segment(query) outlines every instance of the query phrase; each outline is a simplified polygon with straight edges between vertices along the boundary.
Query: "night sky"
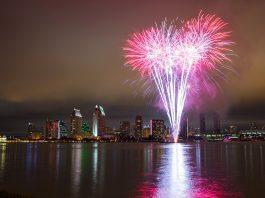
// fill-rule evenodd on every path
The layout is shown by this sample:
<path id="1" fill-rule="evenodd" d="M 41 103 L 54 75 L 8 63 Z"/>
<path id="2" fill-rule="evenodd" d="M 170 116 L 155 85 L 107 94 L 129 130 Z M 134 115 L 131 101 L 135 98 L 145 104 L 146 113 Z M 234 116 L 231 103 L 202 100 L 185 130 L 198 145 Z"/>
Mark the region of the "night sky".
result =
<path id="1" fill-rule="evenodd" d="M 165 118 L 163 112 L 152 105 L 153 97 L 143 95 L 140 83 L 133 85 L 129 83 L 137 79 L 138 74 L 124 67 L 124 60 L 122 48 L 128 35 L 132 32 L 141 30 L 165 19 L 172 20 L 177 18 L 184 19 L 196 16 L 201 9 L 209 13 L 215 13 L 229 23 L 229 28 L 233 30 L 232 37 L 236 44 L 234 48 L 236 54 L 233 58 L 233 66 L 238 70 L 238 75 L 231 75 L 229 82 L 223 85 L 223 90 L 218 98 L 205 108 L 199 109 L 202 112 L 219 111 L 226 124 L 245 123 L 256 120 L 261 126 L 265 124 L 265 32 L 265 1 L 225 0 L 192 0 L 159 0 L 134 0 L 130 1 L 124 0 L 109 1 L 93 0 L 23 0 L 2 1 L 0 12 L 1 27 L 0 36 L 1 43 L 0 48 L 1 63 L 0 78 L 0 131 L 21 132 L 26 130 L 28 121 L 36 122 L 40 126 L 47 117 L 65 119 L 75 106 L 80 109 L 87 120 L 91 121 L 93 106 L 98 103 L 103 104 L 107 115 L 107 125 L 114 126 L 122 119 L 132 119 L 137 114 L 142 114 L 146 119 L 153 118 Z M 191 116 L 195 118 L 198 111 L 190 109 Z"/>

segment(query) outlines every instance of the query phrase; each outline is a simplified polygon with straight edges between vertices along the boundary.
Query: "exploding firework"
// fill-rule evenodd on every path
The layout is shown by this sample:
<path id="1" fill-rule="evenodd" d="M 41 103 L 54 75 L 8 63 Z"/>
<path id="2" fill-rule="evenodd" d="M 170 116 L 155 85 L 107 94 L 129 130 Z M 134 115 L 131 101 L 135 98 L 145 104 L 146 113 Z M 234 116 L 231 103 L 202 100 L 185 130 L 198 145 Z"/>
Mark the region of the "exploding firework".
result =
<path id="1" fill-rule="evenodd" d="M 168 117 L 175 143 L 177 141 L 180 129 L 180 125 L 181 119 L 188 93 L 196 93 L 196 88 L 200 83 L 201 79 L 207 77 L 210 71 L 221 72 L 222 65 L 224 61 L 230 61 L 229 56 L 232 53 L 229 47 L 233 43 L 229 40 L 230 32 L 225 31 L 226 23 L 214 15 L 205 15 L 200 13 L 198 17 L 187 21 L 183 23 L 182 27 L 178 27 L 173 24 L 168 25 L 164 22 L 159 26 L 152 27 L 139 33 L 133 34 L 124 49 L 125 52 L 126 64 L 130 65 L 134 70 L 138 70 L 142 76 L 147 78 L 154 82 Z"/>

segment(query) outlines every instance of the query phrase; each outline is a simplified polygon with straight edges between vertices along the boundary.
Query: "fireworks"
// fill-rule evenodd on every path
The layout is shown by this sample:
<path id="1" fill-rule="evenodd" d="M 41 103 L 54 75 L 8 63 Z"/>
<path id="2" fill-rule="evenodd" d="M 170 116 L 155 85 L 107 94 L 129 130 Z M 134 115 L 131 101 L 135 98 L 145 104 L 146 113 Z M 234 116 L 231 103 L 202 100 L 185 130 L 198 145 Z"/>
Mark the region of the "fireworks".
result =
<path id="1" fill-rule="evenodd" d="M 202 81 L 206 82 L 206 78 L 210 78 L 209 73 L 213 71 L 222 73 L 222 64 L 226 61 L 230 61 L 229 56 L 232 51 L 228 48 L 233 44 L 229 39 L 231 33 L 225 30 L 227 24 L 214 15 L 205 15 L 200 13 L 198 17 L 184 22 L 180 28 L 173 24 L 168 25 L 164 22 L 159 26 L 152 27 L 139 33 L 133 34 L 124 48 L 125 53 L 126 63 L 134 69 L 139 71 L 143 77 L 146 77 L 155 83 L 158 92 L 168 117 L 175 143 L 179 134 L 181 118 L 187 98 L 187 94 L 192 93 L 197 93 L 196 90 Z M 212 81 L 207 81 L 209 84 Z"/>

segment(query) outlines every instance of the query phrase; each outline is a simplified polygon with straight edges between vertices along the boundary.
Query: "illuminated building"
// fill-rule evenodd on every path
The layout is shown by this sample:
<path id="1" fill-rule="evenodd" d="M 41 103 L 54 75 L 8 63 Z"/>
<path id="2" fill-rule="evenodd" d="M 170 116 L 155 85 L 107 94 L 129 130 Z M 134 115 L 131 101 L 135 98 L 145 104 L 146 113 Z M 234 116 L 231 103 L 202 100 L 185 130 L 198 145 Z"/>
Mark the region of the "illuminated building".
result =
<path id="1" fill-rule="evenodd" d="M 70 130 L 71 136 L 74 136 L 80 134 L 82 130 L 82 123 L 83 119 L 81 113 L 79 109 L 75 109 L 74 107 L 74 109 L 70 116 Z"/>
<path id="2" fill-rule="evenodd" d="M 142 130 L 142 116 L 141 115 L 137 115 L 135 121 L 135 137 L 139 138 L 140 136 L 141 138 Z"/>
<path id="3" fill-rule="evenodd" d="M 0 143 L 7 142 L 7 139 L 5 135 L 0 135 Z"/>
<path id="4" fill-rule="evenodd" d="M 68 136 L 68 132 L 66 124 L 64 121 L 59 121 L 60 136 L 61 137 L 67 137 Z"/>
<path id="5" fill-rule="evenodd" d="M 38 132 L 34 124 L 30 122 L 29 124 L 28 122 L 28 138 L 32 140 L 39 140 L 41 137 L 41 133 L 39 130 Z"/>
<path id="6" fill-rule="evenodd" d="M 82 132 L 85 133 L 89 132 L 90 130 L 88 122 L 84 121 L 83 120 L 82 127 Z"/>
<path id="7" fill-rule="evenodd" d="M 120 131 L 123 135 L 127 136 L 130 135 L 131 127 L 130 126 L 130 122 L 128 121 L 124 121 L 120 122 Z"/>
<path id="8" fill-rule="evenodd" d="M 108 134 L 113 134 L 114 132 L 113 128 L 109 127 L 106 126 L 105 129 L 105 133 Z"/>
<path id="9" fill-rule="evenodd" d="M 149 138 L 151 136 L 151 132 L 150 127 L 147 127 L 143 128 L 141 137 L 144 138 Z"/>
<path id="10" fill-rule="evenodd" d="M 87 121 L 83 121 L 82 128 L 82 137 L 85 138 L 91 138 L 92 136 L 92 135 L 89 125 Z"/>
<path id="11" fill-rule="evenodd" d="M 41 132 L 33 132 L 31 135 L 30 139 L 33 140 L 40 140 L 41 138 Z"/>
<path id="12" fill-rule="evenodd" d="M 214 133 L 220 133 L 220 118 L 219 114 L 215 113 L 213 115 L 213 123 Z"/>
<path id="13" fill-rule="evenodd" d="M 164 122 L 164 120 L 156 120 L 152 119 L 151 121 L 150 119 L 150 132 L 154 140 L 158 140 L 158 139 L 162 138 L 164 131 L 165 127 Z"/>
<path id="14" fill-rule="evenodd" d="M 58 120 L 46 120 L 46 139 L 60 139 L 60 121 Z"/>
<path id="15" fill-rule="evenodd" d="M 28 132 L 29 138 L 32 134 L 32 133 L 36 131 L 36 129 L 34 123 L 29 122 L 28 125 Z"/>
<path id="16" fill-rule="evenodd" d="M 200 119 L 200 133 L 206 133 L 206 129 L 205 118 L 205 114 L 201 113 L 199 117 Z"/>
<path id="17" fill-rule="evenodd" d="M 93 113 L 93 136 L 103 136 L 105 133 L 105 113 L 103 107 L 99 105 L 96 105 Z"/>

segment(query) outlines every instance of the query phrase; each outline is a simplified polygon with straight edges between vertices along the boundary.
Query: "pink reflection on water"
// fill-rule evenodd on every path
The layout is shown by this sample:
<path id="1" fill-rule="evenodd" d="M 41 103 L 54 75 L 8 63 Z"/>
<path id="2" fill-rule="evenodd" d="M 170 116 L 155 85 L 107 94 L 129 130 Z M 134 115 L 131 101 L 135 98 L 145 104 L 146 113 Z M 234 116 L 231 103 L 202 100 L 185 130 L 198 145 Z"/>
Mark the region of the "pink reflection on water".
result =
<path id="1" fill-rule="evenodd" d="M 190 158 L 185 145 L 179 144 L 173 144 L 168 148 L 168 152 L 164 156 L 162 155 L 160 159 L 162 161 L 161 165 L 157 170 L 153 170 L 152 174 L 147 174 L 144 182 L 139 185 L 136 191 L 135 197 L 197 197 L 228 197 L 242 197 L 242 194 L 238 192 L 227 191 L 225 187 L 226 182 L 222 180 L 215 179 L 211 179 L 204 177 L 200 176 L 200 174 L 195 174 L 202 170 L 195 170 L 202 167 L 200 165 L 192 168 Z M 196 155 L 196 162 L 200 161 L 200 151 Z M 152 160 L 147 163 L 154 163 Z"/>

